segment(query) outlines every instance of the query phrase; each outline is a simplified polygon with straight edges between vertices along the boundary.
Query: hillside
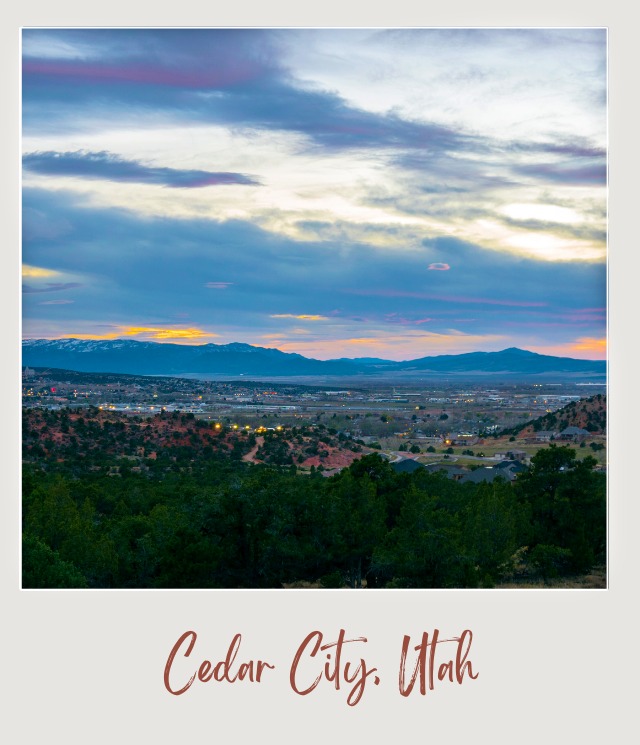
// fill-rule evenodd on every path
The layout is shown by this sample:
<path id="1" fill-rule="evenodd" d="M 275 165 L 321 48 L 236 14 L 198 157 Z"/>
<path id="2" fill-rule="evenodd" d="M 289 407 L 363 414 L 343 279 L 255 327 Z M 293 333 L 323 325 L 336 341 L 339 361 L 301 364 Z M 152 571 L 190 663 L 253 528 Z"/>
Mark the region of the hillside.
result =
<path id="1" fill-rule="evenodd" d="M 594 434 L 604 434 L 606 430 L 606 395 L 598 394 L 587 399 L 572 402 L 562 408 L 531 421 L 507 430 L 503 430 L 500 434 L 519 435 L 524 437 L 531 436 L 540 431 L 560 432 L 568 427 L 577 427 L 588 431 Z"/>
<path id="2" fill-rule="evenodd" d="M 147 419 L 98 409 L 50 410 L 37 407 L 23 411 L 24 459 L 22 486 L 23 540 L 22 557 L 23 587 L 164 588 L 278 588 L 290 586 L 419 588 L 490 587 L 504 581 L 517 583 L 583 575 L 606 558 L 606 477 L 594 470 L 594 458 L 579 459 L 572 447 L 544 447 L 532 460 L 533 468 L 522 473 L 514 482 L 460 483 L 422 468 L 411 474 L 397 473 L 387 461 L 323 426 L 243 431 L 197 420 L 191 414 L 163 412 Z M 352 458 L 351 466 L 325 479 L 315 467 L 302 476 L 295 462 L 327 464 L 333 453 Z"/>
<path id="3" fill-rule="evenodd" d="M 260 428 L 254 431 L 234 429 L 232 425 L 217 425 L 197 419 L 191 414 L 162 412 L 147 419 L 93 408 L 80 410 L 49 410 L 36 408 L 23 410 L 23 457 L 26 462 L 80 462 L 97 470 L 109 467 L 111 476 L 119 471 L 114 466 L 114 459 L 121 459 L 120 467 L 147 473 L 179 467 L 191 468 L 214 456 L 279 466 L 295 466 L 303 469 L 320 468 L 328 470 L 349 465 L 369 449 L 347 439 L 321 424 L 292 428 Z"/>

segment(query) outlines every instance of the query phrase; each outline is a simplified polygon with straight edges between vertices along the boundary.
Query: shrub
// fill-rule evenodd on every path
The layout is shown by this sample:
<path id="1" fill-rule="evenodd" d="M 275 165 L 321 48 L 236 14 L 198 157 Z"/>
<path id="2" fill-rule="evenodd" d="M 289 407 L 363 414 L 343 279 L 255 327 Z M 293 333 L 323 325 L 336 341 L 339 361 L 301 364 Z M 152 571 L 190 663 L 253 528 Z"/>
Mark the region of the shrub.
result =
<path id="1" fill-rule="evenodd" d="M 562 548 L 554 545 L 538 544 L 535 548 L 530 551 L 529 556 L 531 563 L 545 582 L 549 579 L 556 577 L 567 570 L 571 556 L 571 551 L 567 548 Z"/>

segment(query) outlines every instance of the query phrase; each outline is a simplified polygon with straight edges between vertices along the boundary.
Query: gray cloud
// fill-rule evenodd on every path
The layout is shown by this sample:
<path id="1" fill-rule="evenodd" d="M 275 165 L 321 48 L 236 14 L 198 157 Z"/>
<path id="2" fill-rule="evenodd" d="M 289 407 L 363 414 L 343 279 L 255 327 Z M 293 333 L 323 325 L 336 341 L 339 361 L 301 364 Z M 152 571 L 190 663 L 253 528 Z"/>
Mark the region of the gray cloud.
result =
<path id="1" fill-rule="evenodd" d="M 147 166 L 137 161 L 123 159 L 113 153 L 80 151 L 67 152 L 39 151 L 25 154 L 22 160 L 23 166 L 26 170 L 40 174 L 55 176 L 70 176 L 91 179 L 98 179 L 120 182 L 154 184 L 176 188 L 198 188 L 215 185 L 259 185 L 258 181 L 244 174 L 238 173 L 189 170 Z"/>
<path id="2" fill-rule="evenodd" d="M 80 283 L 70 282 L 72 283 L 47 283 L 46 287 L 40 287 L 36 288 L 29 285 L 23 285 L 22 290 L 24 294 L 30 294 L 52 292 L 63 291 L 84 286 Z"/>
<path id="3" fill-rule="evenodd" d="M 499 217 L 500 221 L 506 225 L 528 231 L 543 232 L 551 232 L 556 235 L 569 238 L 574 238 L 602 243 L 606 243 L 607 235 L 606 230 L 596 229 L 587 225 L 559 223 L 555 222 L 530 219 L 528 220 L 521 220 L 505 217 Z"/>
<path id="4" fill-rule="evenodd" d="M 425 330 L 444 332 L 451 328 L 452 318 L 461 319 L 459 331 L 493 333 L 508 319 L 516 330 L 520 324 L 565 324 L 564 317 L 575 316 L 574 325 L 589 335 L 603 333 L 603 320 L 589 315 L 574 316 L 580 308 L 606 307 L 605 265 L 571 262 L 544 262 L 491 251 L 447 237 L 426 241 L 417 251 L 383 250 L 346 239 L 300 242 L 267 232 L 247 222 L 142 217 L 120 209 L 95 208 L 69 199 L 69 194 L 27 189 L 24 203 L 41 214 L 68 221 L 73 229 L 62 238 L 41 238 L 25 241 L 24 258 L 32 266 L 47 266 L 62 272 L 78 271 L 79 258 L 91 284 L 82 301 L 66 308 L 79 319 L 113 323 L 141 321 L 161 302 L 168 318 L 187 313 L 190 321 L 214 328 L 251 328 L 256 336 L 277 322 L 268 317 L 274 314 L 321 314 L 342 323 L 354 318 L 361 332 L 387 322 L 385 318 L 403 318 Z M 234 290 L 212 291 L 202 279 L 221 276 Z M 430 264 L 448 264 L 452 271 L 429 271 Z M 27 302 L 24 318 L 39 317 Z M 48 286 L 47 291 L 63 288 L 62 283 Z"/>
<path id="5" fill-rule="evenodd" d="M 584 184 L 605 183 L 604 151 L 587 140 L 553 137 L 537 143 L 501 142 L 452 126 L 404 118 L 393 112 L 370 112 L 352 105 L 335 93 L 299 80 L 282 64 L 282 32 L 261 30 L 95 30 L 28 30 L 24 32 L 23 89 L 23 116 L 25 133 L 94 127 L 96 122 L 134 122 L 137 127 L 148 118 L 154 121 L 215 123 L 244 131 L 283 131 L 305 136 L 305 149 L 326 152 L 366 150 L 398 169 L 422 174 L 423 183 L 416 185 L 426 193 L 457 193 L 510 186 L 531 178 L 552 183 Z M 105 153 L 64 153 L 58 162 L 53 153 L 34 153 L 27 156 L 26 166 L 41 173 L 66 173 L 85 177 L 161 184 L 177 188 L 191 188 L 222 183 L 256 184 L 247 174 L 213 173 L 153 167 Z M 438 45 L 464 44 L 481 48 L 497 40 L 508 48 L 559 46 L 567 39 L 562 31 L 456 29 L 429 33 L 405 31 L 373 32 L 371 37 L 404 43 L 408 38 Z M 530 154 L 539 158 L 562 157 L 567 163 L 526 164 L 508 168 L 508 161 L 496 168 L 496 156 L 515 153 Z M 573 33 L 574 44 L 602 44 L 602 33 Z M 79 53 L 63 57 L 58 52 L 63 41 Z"/>
<path id="6" fill-rule="evenodd" d="M 576 185 L 595 186 L 604 186 L 607 182 L 607 170 L 606 161 L 582 163 L 571 161 L 562 163 L 547 163 L 525 164 L 513 167 L 513 171 L 524 176 L 548 182 Z"/>

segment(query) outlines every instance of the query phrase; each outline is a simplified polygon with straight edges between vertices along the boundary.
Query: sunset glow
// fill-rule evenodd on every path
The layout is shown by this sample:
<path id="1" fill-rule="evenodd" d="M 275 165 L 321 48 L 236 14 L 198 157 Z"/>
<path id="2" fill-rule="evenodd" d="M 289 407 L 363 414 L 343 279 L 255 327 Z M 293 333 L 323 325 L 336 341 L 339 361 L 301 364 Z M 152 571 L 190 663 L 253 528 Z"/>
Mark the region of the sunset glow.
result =
<path id="1" fill-rule="evenodd" d="M 187 344 L 244 342 L 321 359 L 361 356 L 401 359 L 518 347 L 549 354 L 598 359 L 606 357 L 607 170 L 606 30 L 596 29 L 33 29 L 22 32 L 23 68 L 23 335 L 28 338 L 130 339 Z"/>

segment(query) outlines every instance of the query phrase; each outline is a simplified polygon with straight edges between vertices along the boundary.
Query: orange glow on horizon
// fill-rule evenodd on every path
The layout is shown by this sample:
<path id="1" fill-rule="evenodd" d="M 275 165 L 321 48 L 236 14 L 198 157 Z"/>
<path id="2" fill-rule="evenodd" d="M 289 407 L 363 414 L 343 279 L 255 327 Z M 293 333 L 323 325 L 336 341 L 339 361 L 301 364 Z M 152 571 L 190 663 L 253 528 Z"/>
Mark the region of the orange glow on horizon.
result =
<path id="1" fill-rule="evenodd" d="M 581 337 L 574 340 L 556 344 L 537 344 L 497 335 L 473 335 L 451 330 L 447 333 L 423 332 L 418 331 L 399 334 L 380 334 L 367 337 L 352 337 L 331 339 L 315 338 L 304 339 L 302 335 L 310 333 L 304 329 L 293 329 L 287 334 L 263 334 L 254 340 L 244 339 L 242 334 L 232 340 L 256 347 L 266 347 L 288 353 L 294 353 L 320 360 L 373 356 L 393 360 L 407 360 L 444 354 L 461 354 L 479 351 L 497 351 L 513 345 L 539 354 L 580 359 L 603 360 L 607 358 L 607 338 Z M 45 335 L 39 338 L 61 339 L 70 338 L 85 340 L 112 340 L 132 336 L 141 341 L 169 342 L 183 344 L 196 344 L 212 338 L 220 338 L 219 334 L 196 327 L 113 326 L 113 331 L 102 333 L 72 333 Z"/>
<path id="2" fill-rule="evenodd" d="M 208 337 L 217 337 L 218 334 L 207 332 L 194 327 L 186 328 L 169 328 L 147 327 L 128 327 L 124 333 L 127 335 L 133 335 L 146 334 L 150 339 L 157 340 L 196 339 Z"/>
<path id="3" fill-rule="evenodd" d="M 570 357 L 579 359 L 598 360 L 605 360 L 607 357 L 607 341 L 606 337 L 601 338 L 583 337 L 571 342 L 550 346 L 530 346 L 529 349 L 534 352 L 561 357 Z"/>
<path id="4" fill-rule="evenodd" d="M 598 338 L 600 339 L 586 337 L 578 339 L 578 340 L 570 347 L 576 351 L 585 351 L 599 353 L 606 357 L 607 345 L 607 338 Z"/>
<path id="5" fill-rule="evenodd" d="M 316 339 L 308 342 L 296 340 L 276 342 L 277 348 L 281 351 L 288 353 L 293 352 L 318 359 L 333 359 L 341 357 L 360 356 L 379 356 L 383 354 L 385 358 L 398 360 L 415 359 L 426 356 L 442 354 L 458 354 L 475 351 L 488 345 L 499 349 L 503 337 L 496 335 L 467 335 L 456 331 L 444 334 L 417 332 L 412 334 L 386 335 L 329 340 Z"/>
<path id="6" fill-rule="evenodd" d="M 117 331 L 100 334 L 85 333 L 75 334 L 66 334 L 52 338 L 60 339 L 65 338 L 73 338 L 85 340 L 112 340 L 120 338 L 124 336 L 142 336 L 143 340 L 154 341 L 171 341 L 178 342 L 181 340 L 185 340 L 189 341 L 211 337 L 216 337 L 220 335 L 211 332 L 207 332 L 195 327 L 181 328 L 146 327 L 140 326 L 117 326 Z"/>
<path id="7" fill-rule="evenodd" d="M 22 264 L 22 276 L 26 278 L 45 278 L 49 277 L 60 276 L 60 272 L 40 267 L 30 266 L 32 265 Z"/>

